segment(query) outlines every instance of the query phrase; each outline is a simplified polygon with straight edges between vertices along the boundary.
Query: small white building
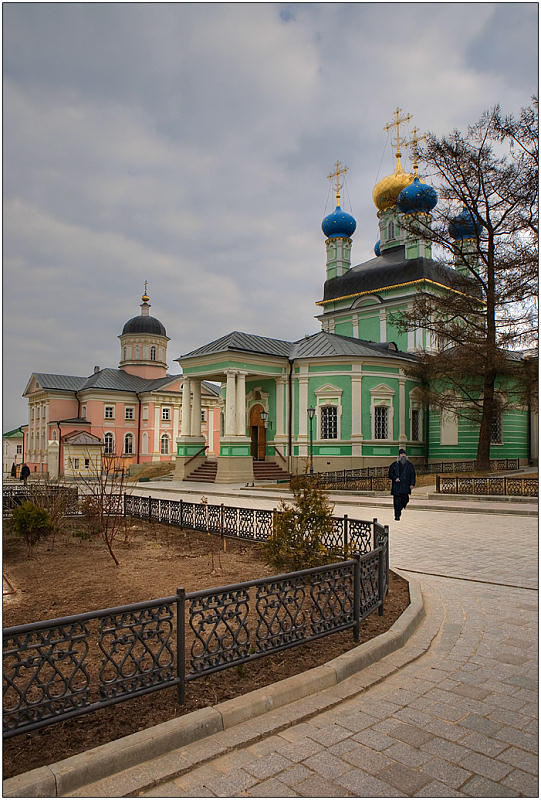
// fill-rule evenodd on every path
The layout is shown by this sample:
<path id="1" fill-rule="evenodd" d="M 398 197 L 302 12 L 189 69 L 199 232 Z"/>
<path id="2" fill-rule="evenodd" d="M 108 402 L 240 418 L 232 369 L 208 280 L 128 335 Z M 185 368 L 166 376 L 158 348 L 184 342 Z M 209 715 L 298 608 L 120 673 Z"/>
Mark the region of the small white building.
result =
<path id="1" fill-rule="evenodd" d="M 12 466 L 15 464 L 18 476 L 20 465 L 22 464 L 24 456 L 24 434 L 20 428 L 16 428 L 3 434 L 3 466 L 2 470 L 4 478 L 11 476 Z"/>

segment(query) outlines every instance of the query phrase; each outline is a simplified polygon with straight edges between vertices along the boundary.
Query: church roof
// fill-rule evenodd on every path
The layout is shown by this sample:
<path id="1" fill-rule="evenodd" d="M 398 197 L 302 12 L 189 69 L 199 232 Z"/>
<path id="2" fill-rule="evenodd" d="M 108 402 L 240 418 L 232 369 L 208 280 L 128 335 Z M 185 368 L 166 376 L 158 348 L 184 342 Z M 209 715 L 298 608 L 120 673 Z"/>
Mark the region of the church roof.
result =
<path id="1" fill-rule="evenodd" d="M 43 389 L 66 391 L 74 392 L 93 389 L 134 392 L 155 391 L 181 377 L 181 375 L 168 375 L 155 379 L 142 378 L 128 373 L 120 369 L 105 368 L 87 377 L 39 373 L 32 374 Z M 215 396 L 219 395 L 219 388 L 213 383 L 202 381 L 208 393 Z"/>
<path id="2" fill-rule="evenodd" d="M 206 355 L 222 353 L 227 351 L 246 352 L 261 355 L 271 355 L 290 359 L 353 356 L 395 358 L 403 358 L 411 361 L 417 359 L 414 355 L 396 350 L 391 342 L 381 344 L 325 332 L 322 331 L 293 342 L 263 337 L 257 335 L 234 331 L 179 358 L 181 361 Z"/>
<path id="3" fill-rule="evenodd" d="M 43 389 L 52 389 L 72 391 L 77 391 L 81 389 L 87 378 L 84 377 L 44 373 L 32 373 L 33 376 Z"/>
<path id="4" fill-rule="evenodd" d="M 63 436 L 62 437 L 62 442 L 74 445 L 82 445 L 89 446 L 102 445 L 102 443 L 98 436 L 86 431 L 74 431 Z"/>
<path id="5" fill-rule="evenodd" d="M 19 429 L 21 428 L 17 428 L 2 434 L 2 437 L 10 439 L 23 438 L 23 432 Z"/>
<path id="6" fill-rule="evenodd" d="M 452 288 L 457 276 L 455 270 L 440 264 L 433 260 L 422 257 L 414 259 L 406 259 L 404 246 L 400 245 L 394 248 L 382 251 L 381 255 L 353 267 L 344 274 L 325 281 L 323 303 L 341 298 L 352 296 L 367 292 L 375 292 L 382 289 L 424 279 Z"/>

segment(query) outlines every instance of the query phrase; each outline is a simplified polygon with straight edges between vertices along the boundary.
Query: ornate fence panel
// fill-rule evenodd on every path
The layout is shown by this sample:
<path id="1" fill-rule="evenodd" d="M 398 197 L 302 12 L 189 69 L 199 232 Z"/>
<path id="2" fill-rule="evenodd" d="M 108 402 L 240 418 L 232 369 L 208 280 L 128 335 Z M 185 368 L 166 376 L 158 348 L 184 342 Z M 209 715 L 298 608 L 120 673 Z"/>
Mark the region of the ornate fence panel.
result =
<path id="1" fill-rule="evenodd" d="M 52 485 L 46 486 L 38 484 L 31 484 L 27 486 L 21 485 L 6 485 L 2 487 L 3 503 L 3 517 L 10 516 L 14 508 L 26 501 L 38 502 L 42 502 L 46 505 L 48 499 L 53 500 L 60 495 L 65 503 L 66 514 L 76 514 L 78 511 L 78 488 Z"/>
<path id="2" fill-rule="evenodd" d="M 502 477 L 463 477 L 438 475 L 436 479 L 436 492 L 443 494 L 459 494 L 503 496 L 538 497 L 538 480 L 534 478 Z"/>
<path id="3" fill-rule="evenodd" d="M 177 624 L 181 595 L 52 620 L 7 628 L 3 635 L 3 712 L 4 738 L 37 729 L 49 724 L 83 714 L 132 697 L 180 684 L 177 662 Z M 90 667 L 90 653 L 94 667 Z"/>
<path id="4" fill-rule="evenodd" d="M 186 594 L 188 624 L 194 636 L 188 655 L 189 670 L 186 675 L 187 681 L 306 642 L 316 639 L 333 632 L 357 627 L 362 616 L 360 611 L 359 560 L 355 559 L 335 564 L 238 584 Z M 375 559 L 379 563 L 384 554 L 379 549 Z M 366 593 L 372 598 L 372 587 Z"/>

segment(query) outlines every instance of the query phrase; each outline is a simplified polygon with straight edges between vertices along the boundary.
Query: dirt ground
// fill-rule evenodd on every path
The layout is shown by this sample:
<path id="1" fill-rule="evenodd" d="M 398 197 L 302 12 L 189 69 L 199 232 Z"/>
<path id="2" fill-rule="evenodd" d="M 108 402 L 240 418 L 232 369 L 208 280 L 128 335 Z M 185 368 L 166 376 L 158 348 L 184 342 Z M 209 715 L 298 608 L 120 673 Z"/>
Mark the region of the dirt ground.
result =
<path id="1" fill-rule="evenodd" d="M 277 571 L 264 563 L 261 545 L 228 540 L 226 553 L 222 551 L 220 537 L 136 520 L 120 536 L 114 548 L 121 565 L 115 566 L 104 545 L 99 540 L 87 539 L 81 522 L 77 520 L 55 542 L 45 541 L 38 544 L 33 558 L 28 561 L 23 543 L 7 530 L 4 534 L 4 571 L 17 592 L 4 599 L 4 627 L 172 595 L 181 586 L 188 592 L 272 575 Z M 186 683 L 186 705 L 178 707 L 176 689 L 165 689 L 26 734 L 19 735 L 5 741 L 3 749 L 4 778 L 39 766 L 57 761 L 85 750 L 192 711 L 237 696 L 319 665 L 354 647 L 353 632 L 349 630 Z M 391 573 L 390 589 L 383 618 L 374 613 L 362 623 L 360 641 L 364 642 L 388 629 L 409 603 L 408 583 Z"/>

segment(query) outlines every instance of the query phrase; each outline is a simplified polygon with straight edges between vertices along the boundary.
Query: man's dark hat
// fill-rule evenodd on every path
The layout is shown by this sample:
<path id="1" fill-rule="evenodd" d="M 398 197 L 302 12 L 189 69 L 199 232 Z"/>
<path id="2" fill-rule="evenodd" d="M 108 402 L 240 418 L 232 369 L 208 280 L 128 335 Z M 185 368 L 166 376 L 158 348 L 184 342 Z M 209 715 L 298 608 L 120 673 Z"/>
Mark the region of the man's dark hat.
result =
<path id="1" fill-rule="evenodd" d="M 403 453 L 404 454 L 406 454 L 406 450 L 402 448 L 398 450 L 399 454 L 399 455 Z"/>

